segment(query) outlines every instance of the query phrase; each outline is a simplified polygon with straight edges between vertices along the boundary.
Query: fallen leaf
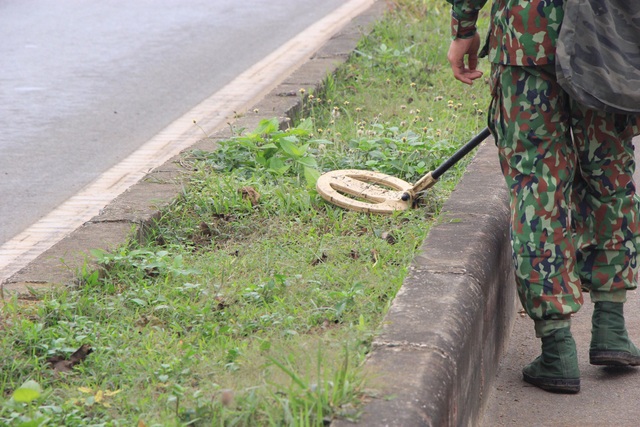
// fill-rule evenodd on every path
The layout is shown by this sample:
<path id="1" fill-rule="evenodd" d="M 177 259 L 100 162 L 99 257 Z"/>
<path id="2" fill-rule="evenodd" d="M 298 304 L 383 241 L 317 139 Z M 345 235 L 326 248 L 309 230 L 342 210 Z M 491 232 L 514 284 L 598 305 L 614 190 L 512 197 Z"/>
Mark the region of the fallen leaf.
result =
<path id="1" fill-rule="evenodd" d="M 65 359 L 62 360 L 57 360 L 54 362 L 49 362 L 53 364 L 52 365 L 53 370 L 57 372 L 70 372 L 73 366 L 69 360 L 63 360 Z"/>
<path id="2" fill-rule="evenodd" d="M 245 186 L 247 187 L 243 187 L 238 190 L 242 195 L 243 198 L 249 200 L 252 206 L 254 206 L 258 205 L 261 196 L 253 187 Z"/>
<path id="3" fill-rule="evenodd" d="M 394 236 L 392 232 L 384 232 L 381 234 L 381 238 L 385 240 L 390 244 L 392 245 L 396 243 L 397 241 L 396 237 Z"/>
<path id="4" fill-rule="evenodd" d="M 67 372 L 71 371 L 73 367 L 80 363 L 84 361 L 89 354 L 93 352 L 92 346 L 88 344 L 84 344 L 70 356 L 68 360 L 63 358 L 62 356 L 53 356 L 47 359 L 47 363 L 49 363 L 54 371 L 59 372 Z"/>
<path id="5" fill-rule="evenodd" d="M 92 346 L 88 344 L 84 344 L 70 356 L 70 361 L 75 362 L 74 365 L 85 360 L 88 355 L 93 352 Z"/>

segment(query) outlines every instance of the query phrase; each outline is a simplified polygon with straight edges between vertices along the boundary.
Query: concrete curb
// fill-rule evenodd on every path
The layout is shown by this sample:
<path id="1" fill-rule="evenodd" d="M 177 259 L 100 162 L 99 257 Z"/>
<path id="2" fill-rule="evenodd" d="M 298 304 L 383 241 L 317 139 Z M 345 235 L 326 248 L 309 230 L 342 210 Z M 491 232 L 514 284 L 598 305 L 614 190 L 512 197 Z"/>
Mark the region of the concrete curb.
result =
<path id="1" fill-rule="evenodd" d="M 450 199 L 445 203 L 439 223 L 431 229 L 385 319 L 382 332 L 374 341 L 373 350 L 366 363 L 367 373 L 374 379 L 378 396 L 367 404 L 359 424 L 369 426 L 431 426 L 478 425 L 504 350 L 516 309 L 516 302 L 508 227 L 509 221 L 508 195 L 497 161 L 497 150 L 491 140 L 482 145 Z M 336 427 L 350 425 L 345 420 L 333 423 Z"/>
<path id="2" fill-rule="evenodd" d="M 494 144 L 484 143 L 452 197 L 446 202 L 440 223 L 432 228 L 386 318 L 382 333 L 376 340 L 365 367 L 377 383 L 380 397 L 366 404 L 360 424 L 369 426 L 474 425 L 479 421 L 488 390 L 495 375 L 515 311 L 515 295 L 508 238 L 508 216 L 507 195 L 497 164 Z M 141 181 L 111 203 L 98 215 L 48 250 L 4 283 L 4 293 L 29 294 L 29 288 L 47 289 L 53 285 L 74 285 L 77 275 L 88 262 L 88 251 L 94 248 L 113 249 L 133 235 L 144 240 L 146 229 L 161 209 L 178 196 L 188 171 L 181 167 L 179 156 L 150 173 Z M 335 36 L 309 60 L 255 106 L 260 115 L 251 113 L 233 122 L 234 128 L 254 129 L 261 118 L 279 116 L 283 125 L 301 109 L 300 89 L 315 90 L 321 81 L 349 57 L 362 35 L 385 11 L 385 1 L 377 0 L 373 6 Z M 231 130 L 225 130 L 196 144 L 191 149 L 213 150 L 217 141 L 231 137 Z M 348 425 L 347 421 L 336 421 L 334 425 Z"/>

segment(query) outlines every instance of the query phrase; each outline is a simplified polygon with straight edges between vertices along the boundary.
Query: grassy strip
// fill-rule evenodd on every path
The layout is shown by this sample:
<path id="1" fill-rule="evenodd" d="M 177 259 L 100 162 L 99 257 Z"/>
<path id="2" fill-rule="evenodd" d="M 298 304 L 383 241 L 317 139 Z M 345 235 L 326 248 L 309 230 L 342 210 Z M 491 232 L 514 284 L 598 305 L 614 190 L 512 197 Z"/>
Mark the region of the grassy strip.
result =
<path id="1" fill-rule="evenodd" d="M 488 104 L 482 84 L 466 89 L 453 82 L 445 58 L 448 45 L 448 6 L 443 2 L 402 0 L 358 47 L 350 61 L 325 82 L 322 92 L 305 95 L 305 113 L 286 131 L 279 130 L 275 120 L 264 120 L 259 129 L 243 132 L 214 152 L 194 152 L 185 161 L 195 169 L 182 197 L 166 209 L 145 245 L 132 242 L 113 253 L 94 252 L 105 269 L 84 274 L 82 288 L 39 295 L 36 304 L 14 299 L 2 306 L 0 387 L 4 390 L 0 422 L 15 425 L 143 425 L 321 425 L 336 417 L 357 418 L 359 401 L 370 392 L 359 370 L 385 312 L 402 283 L 408 266 L 464 168 L 462 164 L 426 195 L 422 208 L 387 217 L 349 212 L 323 202 L 312 186 L 322 171 L 350 168 L 376 170 L 413 182 L 432 169 L 485 125 L 481 106 Z M 70 370 L 53 368 L 52 357 L 67 358 L 83 344 L 89 343 L 95 350 Z"/>

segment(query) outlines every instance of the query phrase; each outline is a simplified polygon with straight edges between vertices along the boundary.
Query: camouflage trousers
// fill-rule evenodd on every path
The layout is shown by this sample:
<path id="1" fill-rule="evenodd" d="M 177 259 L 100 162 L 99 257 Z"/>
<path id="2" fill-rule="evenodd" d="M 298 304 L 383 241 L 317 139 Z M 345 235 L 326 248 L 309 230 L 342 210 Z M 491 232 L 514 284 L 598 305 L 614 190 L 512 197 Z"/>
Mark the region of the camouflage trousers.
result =
<path id="1" fill-rule="evenodd" d="M 528 315 L 535 320 L 563 321 L 579 310 L 583 302 L 582 289 L 590 289 L 592 300 L 624 301 L 627 290 L 636 288 L 638 246 L 640 242 L 638 218 L 639 211 L 633 178 L 635 167 L 633 137 L 637 132 L 636 117 L 602 112 L 583 107 L 572 100 L 557 84 L 553 66 L 537 67 L 506 66 L 494 64 L 491 77 L 492 101 L 489 114 L 489 126 L 496 140 L 501 167 L 510 192 L 511 222 L 511 237 L 519 297 Z"/>

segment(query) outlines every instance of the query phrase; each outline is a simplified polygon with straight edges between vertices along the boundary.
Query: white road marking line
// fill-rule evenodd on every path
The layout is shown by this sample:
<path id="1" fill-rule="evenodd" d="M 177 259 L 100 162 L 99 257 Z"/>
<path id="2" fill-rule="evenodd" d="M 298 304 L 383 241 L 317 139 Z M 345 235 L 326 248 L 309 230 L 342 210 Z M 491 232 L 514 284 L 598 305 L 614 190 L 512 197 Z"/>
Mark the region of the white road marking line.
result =
<path id="1" fill-rule="evenodd" d="M 223 88 L 172 123 L 123 161 L 106 172 L 78 193 L 70 198 L 43 218 L 7 242 L 0 246 L 0 283 L 4 282 L 48 249 L 95 216 L 113 199 L 141 180 L 149 172 L 202 139 L 203 133 L 210 134 L 224 126 L 235 111 L 243 111 L 255 104 L 305 62 L 330 38 L 356 16 L 369 8 L 375 0 L 351 0 L 321 20 L 312 25 L 262 60 L 251 67 Z M 194 118 L 199 126 L 193 123 Z"/>

